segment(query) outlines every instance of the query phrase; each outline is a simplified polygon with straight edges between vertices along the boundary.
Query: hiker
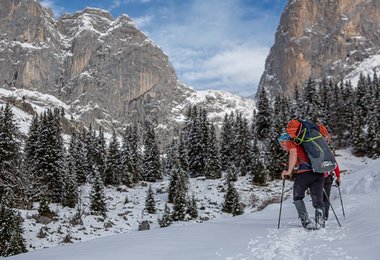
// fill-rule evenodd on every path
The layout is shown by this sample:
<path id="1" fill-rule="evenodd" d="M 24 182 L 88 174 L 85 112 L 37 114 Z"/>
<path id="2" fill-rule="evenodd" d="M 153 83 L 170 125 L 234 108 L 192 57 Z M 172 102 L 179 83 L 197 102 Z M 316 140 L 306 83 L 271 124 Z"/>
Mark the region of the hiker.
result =
<path id="1" fill-rule="evenodd" d="M 329 201 L 330 193 L 334 178 L 333 176 L 335 172 L 336 180 L 336 185 L 339 186 L 341 181 L 340 178 L 340 170 L 338 164 L 337 164 L 335 169 L 332 171 L 325 173 L 324 185 L 324 189 L 326 193 L 325 195 L 324 193 L 323 199 L 325 206 L 324 219 L 327 220 L 328 220 L 329 210 L 330 206 Z M 327 194 L 327 198 L 326 196 Z"/>
<path id="2" fill-rule="evenodd" d="M 293 190 L 293 198 L 296 209 L 302 225 L 306 229 L 313 229 L 321 227 L 324 227 L 324 210 L 325 208 L 323 200 L 324 173 L 319 173 L 313 172 L 309 159 L 302 146 L 295 144 L 288 133 L 284 133 L 277 139 L 283 149 L 289 153 L 289 157 L 288 170 L 284 170 L 281 175 L 283 179 L 287 176 L 291 175 L 294 169 L 297 169 L 294 179 Z M 315 223 L 310 219 L 303 200 L 305 196 L 305 191 L 310 188 L 313 207 L 315 208 Z"/>

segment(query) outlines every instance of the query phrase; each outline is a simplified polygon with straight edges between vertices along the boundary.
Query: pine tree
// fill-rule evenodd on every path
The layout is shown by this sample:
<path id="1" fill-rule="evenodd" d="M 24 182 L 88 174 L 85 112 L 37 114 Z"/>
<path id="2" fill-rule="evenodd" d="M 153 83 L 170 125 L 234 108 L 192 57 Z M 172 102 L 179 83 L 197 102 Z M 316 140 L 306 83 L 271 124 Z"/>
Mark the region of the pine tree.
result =
<path id="1" fill-rule="evenodd" d="M 85 162 L 86 164 L 86 175 L 88 179 L 94 178 L 96 170 L 95 155 L 95 143 L 96 137 L 91 125 L 90 125 L 88 130 L 87 131 L 84 127 L 81 134 L 80 139 L 83 144 L 83 148 L 84 148 L 86 158 Z M 102 174 L 105 172 L 99 172 Z"/>
<path id="2" fill-rule="evenodd" d="M 122 180 L 125 185 L 131 186 L 137 183 L 141 180 L 142 172 L 142 160 L 140 151 L 139 146 L 140 139 L 138 133 L 138 128 L 136 124 L 132 126 L 128 126 L 125 130 L 123 136 L 123 143 L 121 149 L 121 162 L 123 174 Z"/>
<path id="3" fill-rule="evenodd" d="M 232 130 L 232 123 L 230 120 L 230 116 L 229 118 L 227 114 L 225 114 L 223 124 L 221 130 L 220 151 L 221 160 L 222 166 L 222 170 L 225 170 L 224 171 L 228 169 L 232 161 L 232 156 L 233 158 L 232 151 L 233 140 L 232 137 L 233 137 Z"/>
<path id="4" fill-rule="evenodd" d="M 15 204 L 14 201 L 14 195 L 11 189 L 7 188 L 5 191 L 5 194 L 2 198 L 0 202 L 0 256 L 10 256 L 19 254 L 27 252 L 24 237 L 23 239 L 22 219 L 19 213 L 16 212 L 13 208 Z"/>
<path id="5" fill-rule="evenodd" d="M 166 202 L 163 215 L 161 219 L 158 219 L 158 222 L 161 228 L 166 227 L 170 225 L 172 221 L 171 217 L 171 213 L 169 208 L 167 204 Z"/>
<path id="6" fill-rule="evenodd" d="M 67 168 L 63 177 L 64 181 L 63 184 L 64 184 L 62 197 L 62 205 L 65 206 L 72 208 L 75 208 L 76 205 L 78 200 L 78 189 L 77 176 L 76 174 L 77 170 L 75 164 L 74 158 L 69 154 L 67 155 L 66 164 Z"/>
<path id="7" fill-rule="evenodd" d="M 208 154 L 208 158 L 206 162 L 205 169 L 205 177 L 209 179 L 218 179 L 222 177 L 221 166 L 221 162 L 220 160 L 215 129 L 214 125 L 211 124 L 209 132 L 209 139 Z"/>
<path id="8" fill-rule="evenodd" d="M 175 189 L 174 187 L 175 192 L 175 196 L 173 200 L 174 207 L 173 205 L 172 219 L 175 221 L 181 221 L 185 220 L 187 203 L 186 198 L 186 189 L 187 191 L 186 185 L 182 182 L 180 177 L 178 177 L 176 182 Z"/>
<path id="9" fill-rule="evenodd" d="M 171 174 L 168 191 L 168 202 L 170 203 L 174 203 L 174 200 L 178 191 L 177 188 L 180 187 L 186 192 L 188 191 L 188 184 L 189 182 L 187 173 L 180 167 L 180 161 L 178 157 L 178 156 L 173 158 L 174 161 L 173 166 L 171 170 Z"/>
<path id="10" fill-rule="evenodd" d="M 104 173 L 106 170 L 106 158 L 107 154 L 105 141 L 103 129 L 100 127 L 98 131 L 98 134 L 93 141 L 93 148 L 94 146 L 93 157 L 94 161 L 96 170 L 100 173 Z M 95 136 L 95 132 L 93 135 Z"/>
<path id="11" fill-rule="evenodd" d="M 258 95 L 257 106 L 258 112 L 257 112 L 255 129 L 257 138 L 262 141 L 268 139 L 270 130 L 271 122 L 272 115 L 269 100 L 265 88 L 261 88 Z"/>
<path id="12" fill-rule="evenodd" d="M 86 181 L 87 169 L 87 158 L 83 143 L 81 139 L 77 137 L 77 135 L 74 131 L 71 136 L 71 137 L 68 154 L 68 164 L 69 170 L 73 171 L 72 173 L 76 178 L 76 182 L 80 185 L 85 183 Z"/>
<path id="13" fill-rule="evenodd" d="M 204 146 L 202 142 L 202 133 L 201 122 L 200 117 L 198 113 L 198 109 L 195 107 L 193 107 L 192 112 L 193 113 L 191 119 L 188 132 L 187 148 L 188 154 L 187 159 L 188 157 L 189 173 L 190 177 L 198 177 L 204 175 Z"/>
<path id="14" fill-rule="evenodd" d="M 156 213 L 156 209 L 154 196 L 153 191 L 150 185 L 147 192 L 147 194 L 145 204 L 145 211 L 150 214 L 154 214 Z"/>
<path id="15" fill-rule="evenodd" d="M 252 149 L 252 159 L 251 174 L 253 177 L 253 183 L 261 185 L 265 183 L 265 175 L 264 166 L 261 161 L 259 152 L 256 141 L 255 140 Z"/>
<path id="16" fill-rule="evenodd" d="M 232 147 L 234 151 L 234 163 L 237 168 L 240 172 L 241 177 L 247 175 L 248 166 L 250 162 L 250 158 L 249 151 L 250 151 L 249 136 L 248 124 L 247 120 L 243 117 L 241 113 L 236 113 L 236 118 L 234 128 L 234 133 L 233 145 Z"/>
<path id="17" fill-rule="evenodd" d="M 154 129 L 153 125 L 147 122 L 145 125 L 146 134 L 144 140 L 144 146 L 143 169 L 143 175 L 142 177 L 144 181 L 155 182 L 162 178 L 161 169 L 160 157 L 159 150 Z"/>
<path id="18" fill-rule="evenodd" d="M 320 116 L 321 106 L 319 101 L 319 97 L 317 92 L 316 85 L 315 81 L 311 78 L 309 78 L 309 79 L 305 86 L 304 85 L 303 96 L 303 101 L 302 105 L 303 109 L 303 113 L 301 114 L 303 119 L 310 120 L 314 122 L 316 122 L 320 121 L 321 115 Z"/>
<path id="19" fill-rule="evenodd" d="M 44 217 L 53 218 L 56 214 L 52 211 L 51 211 L 49 206 L 50 204 L 50 202 L 47 195 L 46 194 L 42 194 L 40 197 L 40 199 L 38 211 L 38 215 Z"/>
<path id="20" fill-rule="evenodd" d="M 35 164 L 37 177 L 41 185 L 40 191 L 45 192 L 53 202 L 61 202 L 62 198 L 63 179 L 64 161 L 64 153 L 62 136 L 61 135 L 62 131 L 60 123 L 60 115 L 58 110 L 53 111 L 49 109 L 50 110 L 45 111 L 41 117 L 39 128 L 38 146 Z"/>
<path id="21" fill-rule="evenodd" d="M 354 113 L 353 123 L 352 134 L 352 144 L 353 148 L 352 153 L 356 156 L 365 156 L 366 152 L 366 145 L 365 134 L 363 130 L 363 124 L 364 120 L 362 117 L 363 113 L 360 107 L 357 107 Z"/>
<path id="22" fill-rule="evenodd" d="M 91 214 L 97 215 L 101 215 L 106 218 L 107 207 L 106 206 L 106 201 L 104 193 L 104 187 L 102 179 L 99 173 L 96 173 L 95 177 L 95 181 L 92 188 L 90 196 L 91 201 L 90 206 Z"/>
<path id="23" fill-rule="evenodd" d="M 231 179 L 227 179 L 227 190 L 225 195 L 225 199 L 223 205 L 222 211 L 227 213 L 231 213 L 234 216 L 243 214 L 243 210 L 240 204 L 239 197 L 239 196 L 234 186 L 232 181 L 229 180 Z"/>
<path id="24" fill-rule="evenodd" d="M 117 185 L 121 183 L 121 160 L 119 148 L 119 145 L 115 131 L 113 131 L 113 133 L 111 141 L 109 145 L 108 150 L 105 166 L 105 170 L 103 180 L 104 178 L 104 184 L 108 186 L 109 185 Z"/>
<path id="25" fill-rule="evenodd" d="M 193 193 L 191 200 L 189 200 L 188 205 L 187 214 L 189 215 L 190 219 L 194 219 L 198 218 L 198 210 L 196 200 L 194 195 Z"/>
<path id="26" fill-rule="evenodd" d="M 274 117 L 272 120 L 272 124 L 269 143 L 269 151 L 268 162 L 267 166 L 269 171 L 272 178 L 279 178 L 283 168 L 282 165 L 286 159 L 286 155 L 277 141 L 278 137 L 285 131 L 284 127 L 287 120 L 287 112 L 288 114 L 287 108 L 286 99 L 280 96 L 276 96 L 274 104 Z M 262 171 L 260 163 L 256 160 L 259 155 L 257 150 L 255 150 L 255 165 L 255 172 L 254 176 L 258 176 L 262 173 L 258 173 L 257 169 L 261 169 L 258 171 Z"/>
<path id="27" fill-rule="evenodd" d="M 361 73 L 359 77 L 359 82 L 358 80 L 357 86 L 355 92 L 355 101 L 354 103 L 355 109 L 360 109 L 360 110 L 356 110 L 356 112 L 359 111 L 361 112 L 361 114 L 356 116 L 363 119 L 363 122 L 361 123 L 364 123 L 367 116 L 368 111 L 367 102 L 366 104 L 367 98 L 367 87 L 365 76 Z"/>
<path id="28" fill-rule="evenodd" d="M 347 81 L 344 85 L 342 92 L 342 96 L 341 107 L 345 107 L 342 110 L 340 117 L 340 121 L 343 122 L 344 126 L 344 130 L 342 130 L 342 135 L 339 139 L 339 141 L 342 147 L 346 147 L 350 145 L 351 145 L 351 141 L 352 137 L 351 132 L 352 134 L 351 129 L 353 129 L 353 125 L 354 103 L 354 95 L 351 82 Z"/>
<path id="29" fill-rule="evenodd" d="M 189 170 L 189 165 L 187 155 L 188 155 L 187 146 L 185 140 L 185 131 L 181 132 L 179 136 L 178 147 L 177 151 L 180 164 L 180 167 L 186 175 Z M 210 149 L 212 149 L 211 147 Z"/>
<path id="30" fill-rule="evenodd" d="M 37 158 L 36 158 L 38 146 L 39 130 L 38 132 L 39 124 L 39 116 L 36 114 L 33 118 L 30 126 L 28 135 L 25 144 L 23 156 L 22 170 L 24 179 L 25 189 L 25 199 L 31 204 L 36 198 L 36 192 L 40 186 L 37 176 L 36 169 L 36 163 Z"/>
<path id="31" fill-rule="evenodd" d="M 19 168 L 21 160 L 20 149 L 20 145 L 17 139 L 17 128 L 14 117 L 13 113 L 9 104 L 7 103 L 4 109 L 0 109 L 0 201 L 5 194 L 5 190 L 8 186 L 12 188 L 14 192 L 19 193 L 21 192 L 16 190 L 20 181 L 20 168 Z"/>

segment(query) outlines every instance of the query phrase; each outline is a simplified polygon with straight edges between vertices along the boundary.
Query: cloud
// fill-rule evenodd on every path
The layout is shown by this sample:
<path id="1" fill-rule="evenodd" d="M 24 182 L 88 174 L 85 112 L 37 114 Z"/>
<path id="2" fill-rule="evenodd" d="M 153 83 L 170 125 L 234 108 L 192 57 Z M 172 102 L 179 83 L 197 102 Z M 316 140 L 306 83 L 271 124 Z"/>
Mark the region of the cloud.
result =
<path id="1" fill-rule="evenodd" d="M 149 23 L 143 23 L 140 27 L 169 54 L 170 60 L 177 71 L 181 80 L 197 89 L 204 89 L 209 88 L 222 89 L 246 96 L 254 94 L 263 71 L 266 57 L 273 42 L 275 30 L 279 19 L 278 15 L 269 11 L 246 5 L 246 1 L 238 0 L 226 0 L 222 1 L 212 0 L 205 1 L 201 0 L 193 0 L 174 5 L 168 5 L 163 8 L 154 10 L 155 17 L 149 17 Z"/>
<path id="2" fill-rule="evenodd" d="M 56 4 L 54 0 L 43 0 L 39 3 L 44 7 L 49 8 L 53 13 L 55 17 L 59 17 L 65 12 L 65 8 Z"/>
<path id="3" fill-rule="evenodd" d="M 133 19 L 134 23 L 140 28 L 142 28 L 150 24 L 154 18 L 154 16 L 152 15 L 147 15 L 139 17 Z"/>
<path id="4" fill-rule="evenodd" d="M 122 3 L 121 0 L 113 0 L 111 4 L 111 5 L 108 10 L 111 11 L 121 6 Z"/>

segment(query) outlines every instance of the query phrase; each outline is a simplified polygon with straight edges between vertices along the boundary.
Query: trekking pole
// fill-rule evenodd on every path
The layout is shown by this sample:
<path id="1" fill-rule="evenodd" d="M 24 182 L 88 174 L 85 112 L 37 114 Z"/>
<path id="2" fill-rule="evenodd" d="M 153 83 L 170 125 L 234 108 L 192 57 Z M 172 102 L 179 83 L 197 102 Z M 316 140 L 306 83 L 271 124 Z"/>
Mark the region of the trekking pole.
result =
<path id="1" fill-rule="evenodd" d="M 345 213 L 343 203 L 341 194 L 340 187 L 341 186 L 337 185 L 339 193 L 341 205 L 342 206 L 342 210 L 344 219 L 345 219 Z"/>
<path id="2" fill-rule="evenodd" d="M 329 204 L 330 205 L 336 219 L 338 223 L 339 227 L 341 227 L 341 225 L 338 218 L 332 205 L 329 199 L 325 190 L 324 188 L 323 191 Z"/>
<path id="3" fill-rule="evenodd" d="M 285 178 L 283 179 L 282 190 L 281 196 L 280 209 L 279 213 L 278 226 L 278 230 L 280 227 L 280 222 L 281 218 L 282 206 L 284 191 L 285 183 Z"/>

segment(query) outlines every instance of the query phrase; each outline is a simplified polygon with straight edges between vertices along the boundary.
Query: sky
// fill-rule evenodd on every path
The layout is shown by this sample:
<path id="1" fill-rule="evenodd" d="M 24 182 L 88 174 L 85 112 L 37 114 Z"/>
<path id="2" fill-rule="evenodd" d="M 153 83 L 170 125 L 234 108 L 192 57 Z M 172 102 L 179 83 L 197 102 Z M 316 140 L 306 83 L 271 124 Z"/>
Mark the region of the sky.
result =
<path id="1" fill-rule="evenodd" d="M 250 213 L 235 217 L 228 217 L 182 226 L 174 224 L 166 228 L 158 228 L 140 232 L 132 232 L 99 238 L 84 242 L 77 243 L 40 250 L 7 258 L 13 260 L 102 260 L 106 259 L 121 260 L 129 259 L 150 260 L 182 260 L 205 259 L 214 260 L 299 260 L 304 259 L 315 260 L 328 259 L 332 260 L 353 259 L 378 260 L 380 252 L 380 229 L 379 224 L 380 204 L 378 200 L 380 193 L 380 174 L 378 170 L 380 166 L 380 159 L 357 158 L 352 155 L 350 150 L 338 150 L 337 152 L 342 172 L 341 193 L 344 204 L 345 218 L 343 212 L 337 187 L 332 187 L 330 200 L 341 226 L 340 228 L 331 211 L 325 228 L 317 231 L 307 231 L 302 228 L 291 198 L 285 199 L 282 209 L 280 228 L 277 228 L 280 207 L 279 203 L 268 205 L 264 210 Z M 305 199 L 309 214 L 313 215 L 309 194 Z M 281 188 L 277 186 L 279 194 Z M 216 198 L 211 197 L 212 202 Z"/>
<path id="2" fill-rule="evenodd" d="M 41 4 L 52 9 L 53 13 L 57 18 L 65 13 L 74 13 L 83 9 L 88 6 L 101 8 L 110 12 L 115 19 L 122 14 L 127 14 L 145 34 L 158 44 L 168 56 L 182 82 L 198 90 L 213 89 L 228 91 L 243 96 L 250 96 L 256 93 L 257 86 L 264 68 L 265 60 L 274 41 L 274 35 L 278 25 L 281 14 L 288 0 L 93 0 L 74 1 L 60 0 L 40 0 Z"/>

